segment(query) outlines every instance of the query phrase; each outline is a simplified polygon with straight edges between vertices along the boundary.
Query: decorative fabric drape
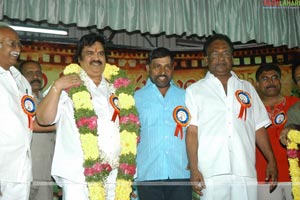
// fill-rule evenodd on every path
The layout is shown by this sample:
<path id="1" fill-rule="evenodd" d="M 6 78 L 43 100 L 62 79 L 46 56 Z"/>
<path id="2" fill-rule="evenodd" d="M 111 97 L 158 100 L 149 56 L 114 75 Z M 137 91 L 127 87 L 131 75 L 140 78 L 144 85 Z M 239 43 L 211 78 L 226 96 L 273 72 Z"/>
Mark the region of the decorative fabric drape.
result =
<path id="1" fill-rule="evenodd" d="M 6 16 L 12 19 L 24 20 L 29 19 L 36 21 L 46 21 L 51 24 L 57 24 L 61 22 L 64 24 L 75 24 L 79 27 L 97 26 L 97 28 L 101 29 L 109 27 L 114 30 L 125 30 L 129 32 L 138 30 L 142 33 L 158 34 L 163 33 L 170 35 L 174 34 L 179 35 L 185 34 L 190 35 L 195 34 L 199 36 L 207 36 L 212 34 L 212 31 L 229 35 L 233 41 L 237 41 L 246 42 L 250 40 L 255 40 L 258 42 L 263 42 L 277 46 L 286 45 L 290 47 L 300 47 L 300 5 L 296 8 L 267 8 L 263 7 L 263 2 L 272 0 L 186 0 L 0 0 L 0 19 Z"/>

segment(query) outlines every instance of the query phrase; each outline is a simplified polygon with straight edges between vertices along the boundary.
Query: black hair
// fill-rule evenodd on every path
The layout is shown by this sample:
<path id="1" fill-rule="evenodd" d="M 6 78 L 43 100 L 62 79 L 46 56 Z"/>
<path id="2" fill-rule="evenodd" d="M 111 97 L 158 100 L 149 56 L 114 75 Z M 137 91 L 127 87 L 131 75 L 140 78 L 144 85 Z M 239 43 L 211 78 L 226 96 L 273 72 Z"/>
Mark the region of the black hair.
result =
<path id="1" fill-rule="evenodd" d="M 100 42 L 102 45 L 105 53 L 105 57 L 107 61 L 107 55 L 105 43 L 105 39 L 104 36 L 96 33 L 92 33 L 82 36 L 78 43 L 77 48 L 75 54 L 73 58 L 73 60 L 75 63 L 79 63 L 79 58 L 81 58 L 81 54 L 84 47 L 87 46 L 91 46 L 96 42 Z"/>
<path id="2" fill-rule="evenodd" d="M 38 65 L 41 70 L 42 70 L 42 68 L 39 62 L 32 60 L 27 60 L 23 61 L 20 63 L 18 68 L 22 75 L 23 74 L 24 76 L 23 71 L 24 65 L 28 64 L 29 63 L 34 63 Z"/>
<path id="3" fill-rule="evenodd" d="M 225 41 L 229 46 L 232 53 L 234 49 L 233 44 L 229 37 L 225 35 L 221 34 L 215 34 L 213 35 L 207 39 L 204 45 L 203 52 L 204 50 L 204 55 L 207 56 L 208 47 L 209 47 L 211 43 L 217 40 L 221 40 Z"/>
<path id="4" fill-rule="evenodd" d="M 148 62 L 149 65 L 151 63 L 153 59 L 165 57 L 169 56 L 171 58 L 171 62 L 172 64 L 174 60 L 174 56 L 172 52 L 168 49 L 163 47 L 158 47 L 160 48 L 157 48 L 153 50 L 149 53 Z"/>
<path id="5" fill-rule="evenodd" d="M 266 71 L 270 71 L 273 70 L 277 72 L 279 76 L 280 79 L 281 77 L 281 70 L 277 64 L 262 64 L 257 70 L 255 75 L 256 81 L 259 81 L 259 77 L 262 73 L 262 72 Z"/>
<path id="6" fill-rule="evenodd" d="M 292 78 L 295 83 L 296 85 L 297 83 L 295 76 L 295 72 L 298 67 L 300 67 L 300 60 L 296 60 L 298 61 L 293 62 L 292 67 Z"/>

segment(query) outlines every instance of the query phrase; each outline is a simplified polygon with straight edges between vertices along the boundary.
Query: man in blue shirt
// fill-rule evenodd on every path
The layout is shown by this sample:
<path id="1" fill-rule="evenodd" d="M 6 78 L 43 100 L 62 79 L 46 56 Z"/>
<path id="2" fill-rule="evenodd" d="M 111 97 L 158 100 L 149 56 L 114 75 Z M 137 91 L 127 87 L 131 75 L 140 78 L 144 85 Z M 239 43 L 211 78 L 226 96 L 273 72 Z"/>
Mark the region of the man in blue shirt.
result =
<path id="1" fill-rule="evenodd" d="M 141 125 L 141 131 L 140 133 L 141 139 L 138 145 L 137 160 L 137 172 L 138 194 L 140 200 L 192 200 L 192 191 L 189 183 L 190 172 L 186 168 L 188 164 L 185 143 L 185 127 L 188 123 L 190 119 L 189 113 L 185 106 L 185 91 L 177 87 L 172 80 L 174 69 L 173 64 L 174 58 L 171 52 L 165 48 L 157 48 L 152 51 L 149 57 L 149 63 L 146 67 L 149 75 L 146 85 L 135 93 L 135 99 Z"/>

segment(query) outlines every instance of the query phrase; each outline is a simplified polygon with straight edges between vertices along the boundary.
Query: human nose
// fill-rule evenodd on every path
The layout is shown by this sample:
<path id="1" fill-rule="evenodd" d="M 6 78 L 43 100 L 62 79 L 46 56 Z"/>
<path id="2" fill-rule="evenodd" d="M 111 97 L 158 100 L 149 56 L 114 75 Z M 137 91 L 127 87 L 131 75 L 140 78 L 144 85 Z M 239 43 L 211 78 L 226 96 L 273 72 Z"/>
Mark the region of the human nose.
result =
<path id="1" fill-rule="evenodd" d="M 166 67 L 162 66 L 160 68 L 160 74 L 163 75 L 166 73 Z"/>
<path id="2" fill-rule="evenodd" d="M 225 60 L 226 56 L 222 53 L 219 53 L 218 56 L 218 60 L 222 60 L 221 61 Z"/>
<path id="3" fill-rule="evenodd" d="M 33 73 L 33 78 L 35 79 L 39 78 L 39 75 L 37 73 Z"/>

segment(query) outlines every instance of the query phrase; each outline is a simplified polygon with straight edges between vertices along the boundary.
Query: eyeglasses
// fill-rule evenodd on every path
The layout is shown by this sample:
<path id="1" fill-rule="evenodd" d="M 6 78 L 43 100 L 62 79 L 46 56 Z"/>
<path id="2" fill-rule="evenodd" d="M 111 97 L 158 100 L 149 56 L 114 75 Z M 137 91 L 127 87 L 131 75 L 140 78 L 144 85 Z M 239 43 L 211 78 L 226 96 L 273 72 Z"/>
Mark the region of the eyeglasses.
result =
<path id="1" fill-rule="evenodd" d="M 220 56 L 221 56 L 226 59 L 230 58 L 232 57 L 232 53 L 229 51 L 225 51 L 223 52 L 214 52 L 210 53 L 209 57 L 214 60 L 218 59 Z"/>
<path id="2" fill-rule="evenodd" d="M 22 46 L 22 45 L 20 41 L 16 41 L 7 40 L 3 41 L 0 41 L 0 43 L 4 44 L 2 43 L 4 43 L 14 49 L 16 49 L 18 46 L 21 50 Z"/>
<path id="3" fill-rule="evenodd" d="M 261 77 L 260 81 L 262 82 L 266 82 L 273 81 L 271 82 L 275 81 L 279 81 L 280 79 L 281 78 L 277 75 L 274 75 L 270 77 L 266 76 Z"/>

